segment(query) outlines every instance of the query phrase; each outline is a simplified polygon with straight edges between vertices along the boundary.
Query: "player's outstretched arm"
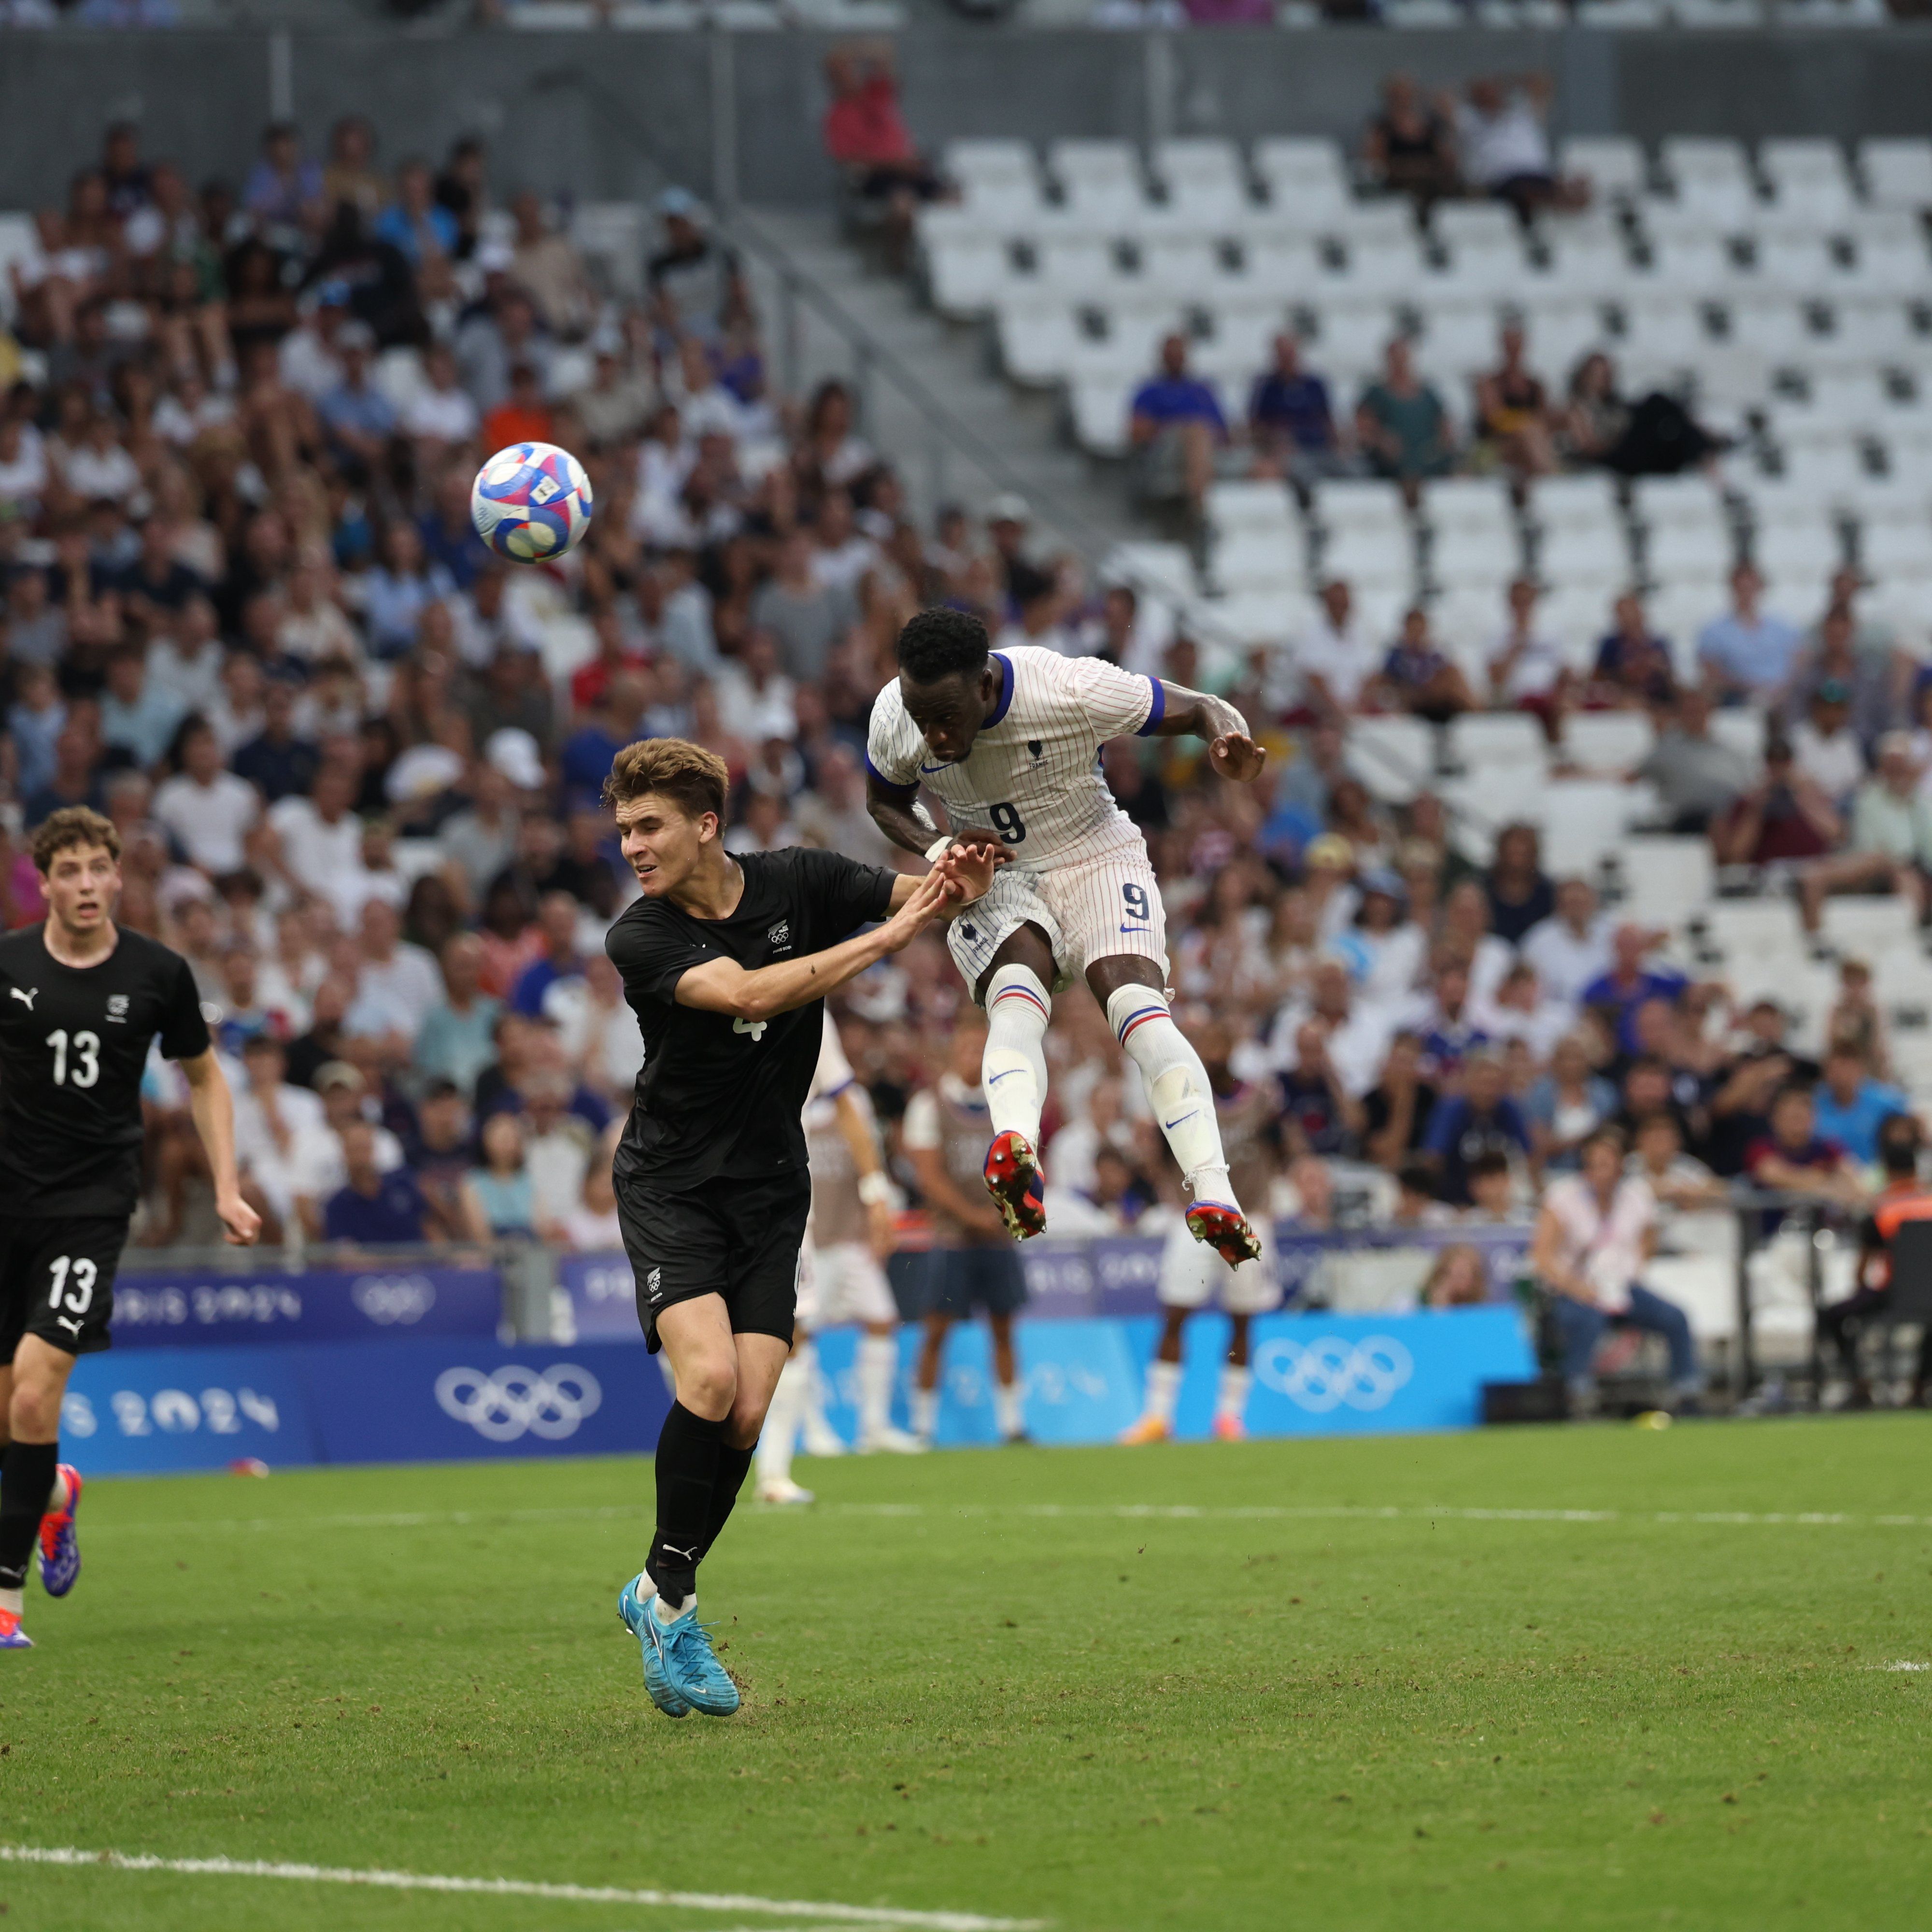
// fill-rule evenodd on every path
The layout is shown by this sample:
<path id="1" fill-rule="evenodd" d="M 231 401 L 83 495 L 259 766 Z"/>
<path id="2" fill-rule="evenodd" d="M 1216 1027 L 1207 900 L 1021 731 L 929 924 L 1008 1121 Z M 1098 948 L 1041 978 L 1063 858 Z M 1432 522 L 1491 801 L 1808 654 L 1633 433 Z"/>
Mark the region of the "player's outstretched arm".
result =
<path id="1" fill-rule="evenodd" d="M 225 1239 L 233 1245 L 252 1245 L 260 1236 L 260 1216 L 241 1196 L 236 1160 L 232 1096 L 213 1048 L 178 1063 L 189 1084 L 190 1112 L 208 1158 L 214 1184 L 216 1210 L 226 1229 Z"/>
<path id="2" fill-rule="evenodd" d="M 883 784 L 875 776 L 868 773 L 867 801 L 868 813 L 884 836 L 902 849 L 931 856 L 941 834 L 934 819 L 920 800 Z M 982 846 L 992 851 L 994 865 L 1009 863 L 1014 856 L 1011 848 L 989 829 L 952 826 L 944 835 L 953 850 L 965 844 Z"/>
<path id="3" fill-rule="evenodd" d="M 1264 764 L 1266 754 L 1250 735 L 1246 721 L 1238 709 L 1223 699 L 1162 680 L 1166 698 L 1163 715 L 1150 735 L 1165 736 L 1196 736 L 1208 742 L 1210 761 L 1218 775 L 1238 782 L 1250 782 L 1258 776 Z"/>
<path id="4" fill-rule="evenodd" d="M 950 870 L 936 869 L 917 879 L 900 878 L 894 885 L 892 915 L 882 924 L 818 953 L 748 970 L 732 959 L 716 958 L 686 971 L 676 982 L 676 1004 L 751 1021 L 766 1019 L 818 1000 L 867 970 L 878 960 L 902 950 L 925 926 L 968 896 Z"/>

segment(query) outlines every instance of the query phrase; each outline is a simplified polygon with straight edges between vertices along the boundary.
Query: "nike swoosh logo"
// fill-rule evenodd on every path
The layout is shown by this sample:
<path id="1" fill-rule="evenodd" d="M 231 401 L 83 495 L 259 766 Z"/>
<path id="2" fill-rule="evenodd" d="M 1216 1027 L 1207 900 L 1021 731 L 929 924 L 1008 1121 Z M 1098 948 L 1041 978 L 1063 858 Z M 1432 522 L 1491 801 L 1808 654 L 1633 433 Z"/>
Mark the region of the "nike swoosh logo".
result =
<path id="1" fill-rule="evenodd" d="M 951 768 L 948 764 L 942 764 L 936 765 L 922 765 L 919 768 L 922 775 L 931 775 Z"/>
<path id="2" fill-rule="evenodd" d="M 1150 926 L 1124 925 L 1120 926 L 1119 931 L 1123 934 L 1128 934 L 1148 932 L 1151 931 Z"/>
<path id="3" fill-rule="evenodd" d="M 1176 1120 L 1163 1122 L 1164 1130 L 1169 1131 L 1195 1117 L 1192 1113 L 1179 1117 Z"/>

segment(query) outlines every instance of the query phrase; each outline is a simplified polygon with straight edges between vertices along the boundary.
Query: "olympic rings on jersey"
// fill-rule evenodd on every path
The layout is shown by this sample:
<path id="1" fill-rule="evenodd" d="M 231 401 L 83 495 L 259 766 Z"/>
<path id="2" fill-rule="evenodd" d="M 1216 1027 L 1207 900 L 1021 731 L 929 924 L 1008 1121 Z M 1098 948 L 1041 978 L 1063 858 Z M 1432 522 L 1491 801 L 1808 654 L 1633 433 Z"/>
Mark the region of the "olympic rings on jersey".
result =
<path id="1" fill-rule="evenodd" d="M 1327 1414 L 1344 1405 L 1360 1412 L 1382 1408 L 1412 1377 L 1414 1364 L 1409 1351 L 1398 1340 L 1384 1336 L 1371 1336 L 1354 1343 L 1329 1335 L 1305 1345 L 1284 1337 L 1262 1342 L 1254 1352 L 1253 1372 L 1262 1382 L 1312 1414 Z"/>
<path id="2" fill-rule="evenodd" d="M 470 1367 L 454 1367 L 442 1372 L 434 1384 L 437 1405 L 454 1420 L 468 1424 L 488 1441 L 509 1443 L 530 1432 L 548 1442 L 567 1439 L 601 1406 L 602 1388 L 590 1371 L 563 1363 L 541 1372 L 512 1364 L 488 1375 Z"/>

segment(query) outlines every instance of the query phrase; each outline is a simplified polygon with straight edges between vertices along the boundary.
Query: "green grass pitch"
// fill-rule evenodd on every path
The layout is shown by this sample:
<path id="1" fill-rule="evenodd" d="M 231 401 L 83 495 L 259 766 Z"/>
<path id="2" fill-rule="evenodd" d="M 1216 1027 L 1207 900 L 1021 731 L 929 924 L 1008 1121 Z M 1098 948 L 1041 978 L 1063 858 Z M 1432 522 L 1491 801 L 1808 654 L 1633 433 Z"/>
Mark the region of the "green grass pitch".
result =
<path id="1" fill-rule="evenodd" d="M 614 1602 L 648 1534 L 649 1465 L 610 1460 L 94 1484 L 82 1512 L 86 1573 L 68 1601 L 27 1600 L 36 1652 L 0 1657 L 0 1842 L 750 1896 L 745 1910 L 352 1889 L 303 1880 L 0 1864 L 7 1923 L 46 1928 L 404 1928 L 423 1932 L 722 1932 L 843 1923 L 758 1910 L 772 1899 L 1052 1921 L 1066 1932 L 1221 1932 L 1246 1928 L 1923 1927 L 1932 1894 L 1932 1672 L 1887 1667 L 1932 1662 L 1932 1420 L 1894 1418 L 1118 1450 L 989 1452 L 800 1465 L 822 1500 L 806 1514 L 742 1509 L 704 1582 L 747 1701 L 735 1721 L 667 1720 L 650 1708 Z"/>

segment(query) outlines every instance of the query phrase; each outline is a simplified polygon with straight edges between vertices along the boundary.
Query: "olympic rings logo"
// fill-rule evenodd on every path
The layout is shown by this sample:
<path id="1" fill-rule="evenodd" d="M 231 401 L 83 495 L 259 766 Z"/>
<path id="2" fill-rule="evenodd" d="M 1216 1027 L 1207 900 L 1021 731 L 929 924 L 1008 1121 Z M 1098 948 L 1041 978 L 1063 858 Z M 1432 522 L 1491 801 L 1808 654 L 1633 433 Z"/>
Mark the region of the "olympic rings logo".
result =
<path id="1" fill-rule="evenodd" d="M 429 1312 L 436 1299 L 434 1284 L 421 1274 L 399 1276 L 362 1276 L 352 1284 L 350 1294 L 355 1306 L 369 1320 L 379 1325 L 413 1325 Z"/>
<path id="2" fill-rule="evenodd" d="M 1402 1342 L 1385 1336 L 1368 1336 L 1357 1344 L 1329 1335 L 1305 1345 L 1284 1337 L 1269 1340 L 1256 1348 L 1253 1372 L 1262 1382 L 1310 1413 L 1326 1414 L 1343 1405 L 1361 1412 L 1383 1408 L 1413 1376 L 1413 1358 Z"/>
<path id="3" fill-rule="evenodd" d="M 448 1369 L 438 1377 L 434 1389 L 438 1406 L 454 1420 L 468 1424 L 488 1441 L 508 1443 L 530 1433 L 550 1442 L 566 1440 L 601 1406 L 602 1388 L 591 1372 L 566 1363 L 538 1372 L 513 1364 L 488 1375 L 466 1366 Z"/>

